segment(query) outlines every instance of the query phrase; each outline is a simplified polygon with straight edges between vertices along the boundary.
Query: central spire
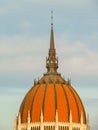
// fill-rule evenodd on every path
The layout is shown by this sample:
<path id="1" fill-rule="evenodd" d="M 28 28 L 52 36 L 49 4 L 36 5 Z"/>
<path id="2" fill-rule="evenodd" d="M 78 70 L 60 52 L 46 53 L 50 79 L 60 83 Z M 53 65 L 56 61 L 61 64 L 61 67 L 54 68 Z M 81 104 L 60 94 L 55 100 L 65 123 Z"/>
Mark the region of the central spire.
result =
<path id="1" fill-rule="evenodd" d="M 57 73 L 58 63 L 58 58 L 56 57 L 56 53 L 54 43 L 54 38 L 53 25 L 53 11 L 51 11 L 51 28 L 50 41 L 50 46 L 48 56 L 48 58 L 46 58 L 46 63 L 47 73 Z"/>

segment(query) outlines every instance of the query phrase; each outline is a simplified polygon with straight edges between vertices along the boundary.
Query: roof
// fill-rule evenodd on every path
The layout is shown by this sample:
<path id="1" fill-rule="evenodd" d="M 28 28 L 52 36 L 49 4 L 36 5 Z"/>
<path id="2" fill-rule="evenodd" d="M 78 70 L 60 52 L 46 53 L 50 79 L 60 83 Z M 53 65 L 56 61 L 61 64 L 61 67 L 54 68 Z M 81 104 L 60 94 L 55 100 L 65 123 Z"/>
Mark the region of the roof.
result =
<path id="1" fill-rule="evenodd" d="M 52 75 L 48 74 L 50 75 L 45 75 L 38 81 L 35 84 L 26 95 L 21 105 L 20 110 L 21 119 L 22 123 L 27 123 L 28 111 L 30 111 L 31 122 L 40 122 L 41 110 L 43 113 L 43 118 L 45 122 L 55 121 L 56 111 L 57 109 L 58 111 L 58 121 L 61 122 L 69 122 L 70 111 L 71 109 L 72 115 L 72 121 L 76 123 L 79 123 L 81 118 L 81 112 L 83 117 L 83 122 L 86 123 L 86 117 L 84 107 L 81 100 L 79 96 L 70 84 L 63 79 L 60 74 L 56 75 Z"/>

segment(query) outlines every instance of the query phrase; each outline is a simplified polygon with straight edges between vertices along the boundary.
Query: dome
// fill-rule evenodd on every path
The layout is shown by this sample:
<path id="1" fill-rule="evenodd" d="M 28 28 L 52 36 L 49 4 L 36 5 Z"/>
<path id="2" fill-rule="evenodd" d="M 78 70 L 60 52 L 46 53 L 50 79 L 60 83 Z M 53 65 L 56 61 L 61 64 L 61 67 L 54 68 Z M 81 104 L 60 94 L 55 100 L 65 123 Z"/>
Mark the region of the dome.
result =
<path id="1" fill-rule="evenodd" d="M 82 115 L 84 124 L 86 123 L 86 119 L 85 112 L 83 105 L 79 96 L 73 88 L 70 83 L 71 82 L 66 82 L 61 76 L 60 74 L 47 74 L 43 76 L 39 81 L 35 82 L 35 84 L 31 89 L 26 95 L 21 105 L 20 109 L 21 121 L 22 123 L 26 123 L 28 118 L 28 110 L 30 113 L 31 122 L 40 122 L 41 112 L 42 110 L 43 116 L 43 121 L 46 122 L 53 122 L 57 119 L 55 119 L 56 111 L 58 111 L 58 121 L 61 122 L 69 122 L 70 112 L 72 113 L 72 122 L 76 123 L 80 123 L 81 119 L 81 113 Z"/>
<path id="2" fill-rule="evenodd" d="M 53 23 L 53 15 L 51 18 L 51 21 L 52 19 L 51 26 L 50 45 L 48 55 L 48 57 L 46 57 L 46 65 L 47 71 L 42 77 L 42 78 L 37 81 L 34 81 L 34 85 L 32 87 L 27 93 L 22 102 L 19 111 L 18 116 L 15 117 L 14 124 L 14 130 L 87 130 L 86 116 L 84 107 L 81 100 L 79 96 L 72 86 L 70 80 L 66 81 L 61 75 L 57 70 L 58 68 L 58 57 L 56 57 L 56 51 L 54 43 Z"/>

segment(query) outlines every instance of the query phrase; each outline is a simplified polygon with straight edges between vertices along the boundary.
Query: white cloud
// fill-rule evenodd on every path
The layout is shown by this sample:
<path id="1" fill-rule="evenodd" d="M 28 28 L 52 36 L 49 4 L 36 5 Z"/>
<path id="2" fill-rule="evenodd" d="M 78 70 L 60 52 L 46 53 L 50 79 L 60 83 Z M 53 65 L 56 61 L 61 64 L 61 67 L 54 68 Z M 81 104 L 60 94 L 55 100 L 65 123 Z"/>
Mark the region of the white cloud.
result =
<path id="1" fill-rule="evenodd" d="M 60 66 L 59 64 L 60 68 L 60 71 L 64 73 L 65 74 L 67 74 L 67 76 L 74 76 L 91 77 L 97 77 L 98 75 L 98 60 L 97 62 L 98 56 L 98 52 L 93 50 L 93 49 L 88 47 L 87 44 L 80 41 L 81 42 L 76 42 L 74 41 L 70 43 L 66 38 L 65 42 L 63 38 L 61 38 L 61 43 L 59 40 L 59 44 L 60 43 L 58 48 L 60 49 L 58 51 L 61 57 Z"/>
<path id="2" fill-rule="evenodd" d="M 9 55 L 16 55 L 28 53 L 32 53 L 30 52 L 34 53 L 38 52 L 44 49 L 44 50 L 46 49 L 42 47 L 45 46 L 46 48 L 47 44 L 47 40 L 45 39 L 38 38 L 34 38 L 34 39 L 30 37 L 18 36 L 12 36 L 10 37 L 6 36 L 4 37 L 0 37 L 0 56 Z"/>
<path id="3" fill-rule="evenodd" d="M 66 47 L 62 46 L 65 48 L 63 51 L 66 53 L 62 56 L 64 56 L 65 55 L 65 58 L 63 57 L 61 63 L 63 65 L 62 68 L 63 72 L 64 72 L 70 75 L 75 75 L 87 77 L 92 76 L 90 77 L 97 76 L 98 76 L 98 62 L 97 60 L 98 56 L 98 52 L 93 52 L 93 51 L 86 48 L 87 47 L 82 45 L 84 44 L 81 45 L 75 44 L 72 46 L 72 44 L 70 48 L 69 45 L 67 46 L 69 47 L 64 46 Z M 69 48 L 68 50 L 70 51 L 68 52 L 69 51 L 66 52 L 66 48 L 67 48 Z M 67 57 L 66 55 L 67 54 Z"/>
<path id="4" fill-rule="evenodd" d="M 22 37 L 23 38 L 18 37 L 14 37 L 8 38 L 5 37 L 0 40 L 0 70 L 1 73 L 21 72 L 29 72 L 33 70 L 34 71 L 40 71 L 41 67 L 42 65 L 43 67 L 43 60 L 42 58 L 44 54 L 45 56 L 45 52 L 48 50 L 48 46 L 46 50 L 46 47 L 48 45 L 46 41 L 48 40 L 38 39 L 40 40 L 36 39 L 29 39 L 27 40 L 26 38 Z M 44 58 L 45 60 L 45 57 Z"/>
<path id="5" fill-rule="evenodd" d="M 0 54 L 1 58 L 0 63 L 0 72 L 10 73 L 13 72 L 29 72 L 33 70 L 35 72 L 41 72 L 45 67 L 45 58 L 48 54 L 49 43 L 47 39 L 43 38 L 36 39 L 32 39 L 21 37 L 15 37 L 13 38 L 5 38 L 1 39 L 0 43 Z M 59 61 L 60 71 L 62 71 L 68 75 L 86 76 L 90 77 L 89 76 L 93 77 L 94 76 L 98 76 L 98 62 L 97 60 L 98 56 L 98 52 L 95 52 L 86 47 L 84 43 L 78 42 L 72 44 L 68 43 L 66 45 L 66 41 L 60 42 L 58 42 L 63 40 L 58 38 L 59 39 L 57 44 L 56 45 L 57 50 L 57 54 L 59 57 Z"/>

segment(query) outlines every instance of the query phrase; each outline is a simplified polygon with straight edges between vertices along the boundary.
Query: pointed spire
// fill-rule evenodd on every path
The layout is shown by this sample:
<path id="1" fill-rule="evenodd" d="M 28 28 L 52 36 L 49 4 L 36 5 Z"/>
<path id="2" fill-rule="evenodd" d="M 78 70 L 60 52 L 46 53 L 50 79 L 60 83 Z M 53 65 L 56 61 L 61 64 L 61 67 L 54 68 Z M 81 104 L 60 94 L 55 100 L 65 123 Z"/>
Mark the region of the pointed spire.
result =
<path id="1" fill-rule="evenodd" d="M 72 111 L 70 109 L 70 113 L 69 118 L 70 123 L 72 123 Z"/>
<path id="2" fill-rule="evenodd" d="M 81 111 L 81 118 L 80 121 L 81 119 L 81 124 L 83 124 L 83 113 Z"/>
<path id="3" fill-rule="evenodd" d="M 50 49 L 54 49 L 54 39 L 53 26 L 53 11 L 51 11 L 51 30 L 50 43 Z"/>
<path id="4" fill-rule="evenodd" d="M 30 123 L 30 111 L 28 111 L 28 123 Z"/>
<path id="5" fill-rule="evenodd" d="M 48 56 L 48 58 L 46 58 L 46 63 L 47 73 L 57 73 L 58 63 L 58 57 L 57 59 L 54 45 L 54 39 L 53 26 L 53 11 L 51 11 L 51 28 L 50 41 L 50 46 Z"/>
<path id="6" fill-rule="evenodd" d="M 18 124 L 21 124 L 21 115 L 19 111 L 18 118 Z"/>
<path id="7" fill-rule="evenodd" d="M 43 111 L 41 110 L 40 122 L 42 123 L 43 121 Z"/>

